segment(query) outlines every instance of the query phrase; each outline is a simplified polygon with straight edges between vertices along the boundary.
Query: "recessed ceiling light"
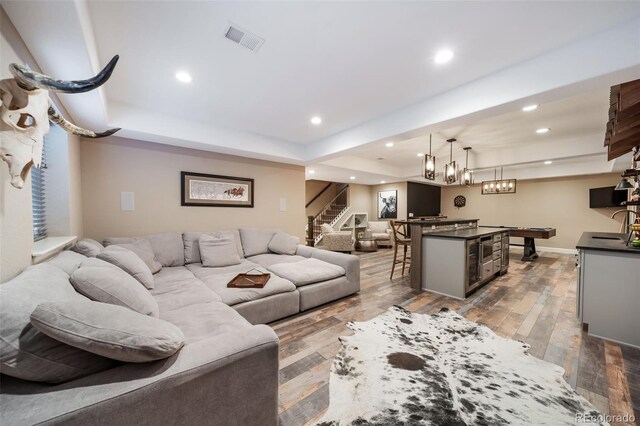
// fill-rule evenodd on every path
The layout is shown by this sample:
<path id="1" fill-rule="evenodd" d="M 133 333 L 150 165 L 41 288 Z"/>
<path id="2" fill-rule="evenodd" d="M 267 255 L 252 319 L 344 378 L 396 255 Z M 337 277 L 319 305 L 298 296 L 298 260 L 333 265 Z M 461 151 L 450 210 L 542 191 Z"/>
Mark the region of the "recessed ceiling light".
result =
<path id="1" fill-rule="evenodd" d="M 311 118 L 310 121 L 313 125 L 318 125 L 322 123 L 322 121 L 321 117 L 317 116 L 315 116 Z"/>
<path id="2" fill-rule="evenodd" d="M 545 165 L 549 165 L 553 163 L 553 161 L 549 160 L 545 161 L 544 162 Z"/>
<path id="3" fill-rule="evenodd" d="M 354 176 L 350 176 L 349 180 L 350 178 L 350 180 L 354 180 L 357 178 Z"/>
<path id="4" fill-rule="evenodd" d="M 529 105 L 522 108 L 522 111 L 527 112 L 533 111 L 537 109 L 538 107 L 538 105 L 536 104 L 531 104 L 533 105 Z"/>
<path id="5" fill-rule="evenodd" d="M 183 83 L 188 83 L 192 82 L 192 76 L 188 73 L 184 71 L 180 71 L 176 73 L 175 78 L 179 81 Z"/>
<path id="6" fill-rule="evenodd" d="M 543 134 L 549 132 L 550 129 L 548 128 L 540 128 L 536 130 L 536 133 L 541 134 Z"/>
<path id="7" fill-rule="evenodd" d="M 380 181 L 380 184 L 385 184 L 386 182 L 387 181 L 384 180 Z"/>
<path id="8" fill-rule="evenodd" d="M 449 61 L 453 58 L 454 54 L 451 50 L 447 49 L 444 49 L 437 52 L 434 58 L 434 62 L 438 64 L 442 64 L 447 62 Z"/>
<path id="9" fill-rule="evenodd" d="M 421 157 L 424 156 L 424 153 L 417 153 L 417 157 Z"/>
<path id="10" fill-rule="evenodd" d="M 307 173 L 311 174 L 315 174 L 315 170 L 311 170 L 313 169 L 307 171 L 309 172 Z"/>
<path id="11" fill-rule="evenodd" d="M 392 142 L 388 142 L 384 145 L 387 147 L 393 147 L 394 145 L 394 143 Z"/>

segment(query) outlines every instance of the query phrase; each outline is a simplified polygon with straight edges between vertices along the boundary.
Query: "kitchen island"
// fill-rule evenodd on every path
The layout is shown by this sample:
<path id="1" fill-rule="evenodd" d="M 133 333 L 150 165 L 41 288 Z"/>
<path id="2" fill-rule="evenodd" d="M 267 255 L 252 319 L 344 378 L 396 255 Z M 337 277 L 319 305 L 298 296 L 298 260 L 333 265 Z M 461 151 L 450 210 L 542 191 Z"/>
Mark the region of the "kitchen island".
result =
<path id="1" fill-rule="evenodd" d="M 477 228 L 478 219 L 425 219 L 402 221 L 396 221 L 396 223 L 407 225 L 409 228 L 409 234 L 411 237 L 411 260 L 410 277 L 411 287 L 415 289 L 422 289 L 422 272 L 423 268 L 422 243 L 422 239 L 423 235 L 435 232 L 439 232 L 460 229 L 464 229 Z"/>
<path id="2" fill-rule="evenodd" d="M 498 276 L 507 272 L 509 263 L 509 234 L 507 230 L 499 228 L 487 228 L 483 227 L 453 230 L 424 234 L 422 240 L 422 266 L 421 289 L 460 299 L 463 299 L 478 288 Z"/>
<path id="3" fill-rule="evenodd" d="M 584 232 L 576 246 L 579 253 L 576 306 L 576 314 L 590 335 L 637 347 L 640 347 L 640 248 L 629 247 L 625 243 L 628 234 L 592 232 Z"/>

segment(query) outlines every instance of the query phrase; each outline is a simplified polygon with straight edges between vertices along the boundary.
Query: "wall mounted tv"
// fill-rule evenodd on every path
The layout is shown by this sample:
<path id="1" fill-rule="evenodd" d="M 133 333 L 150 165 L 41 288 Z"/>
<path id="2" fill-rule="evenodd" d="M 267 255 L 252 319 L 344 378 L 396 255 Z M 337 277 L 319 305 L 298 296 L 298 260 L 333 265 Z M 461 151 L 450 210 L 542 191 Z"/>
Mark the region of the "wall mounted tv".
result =
<path id="1" fill-rule="evenodd" d="M 627 190 L 616 191 L 614 186 L 610 187 L 594 188 L 590 189 L 589 203 L 589 207 L 592 208 L 620 207 L 622 203 L 627 200 Z"/>

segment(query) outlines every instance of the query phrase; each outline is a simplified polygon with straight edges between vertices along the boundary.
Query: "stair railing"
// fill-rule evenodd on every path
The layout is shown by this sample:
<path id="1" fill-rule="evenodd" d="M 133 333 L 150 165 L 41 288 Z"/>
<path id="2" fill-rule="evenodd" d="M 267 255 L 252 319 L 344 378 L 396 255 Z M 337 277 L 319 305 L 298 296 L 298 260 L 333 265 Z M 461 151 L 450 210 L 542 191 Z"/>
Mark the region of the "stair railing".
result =
<path id="1" fill-rule="evenodd" d="M 335 224 L 348 208 L 348 185 L 345 185 L 332 200 L 327 203 L 320 213 L 314 216 L 308 216 L 307 231 L 306 241 L 309 246 L 314 246 L 322 239 L 321 225 L 326 223 L 333 227 Z"/>

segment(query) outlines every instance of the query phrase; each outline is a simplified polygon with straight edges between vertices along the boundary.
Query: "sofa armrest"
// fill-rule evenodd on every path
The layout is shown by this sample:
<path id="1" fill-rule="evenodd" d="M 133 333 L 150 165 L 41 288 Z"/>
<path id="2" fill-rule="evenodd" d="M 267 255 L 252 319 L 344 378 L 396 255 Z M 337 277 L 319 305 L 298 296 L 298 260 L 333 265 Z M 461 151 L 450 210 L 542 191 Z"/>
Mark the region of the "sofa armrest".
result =
<path id="1" fill-rule="evenodd" d="M 64 384 L 53 386 L 2 377 L 2 409 L 0 421 L 2 425 L 46 423 L 73 425 L 93 424 L 105 418 L 109 424 L 181 424 L 278 425 L 278 364 L 279 342 L 272 329 L 263 324 L 223 333 L 204 340 L 188 344 L 174 356 L 160 361 L 137 364 L 131 363 Z"/>

